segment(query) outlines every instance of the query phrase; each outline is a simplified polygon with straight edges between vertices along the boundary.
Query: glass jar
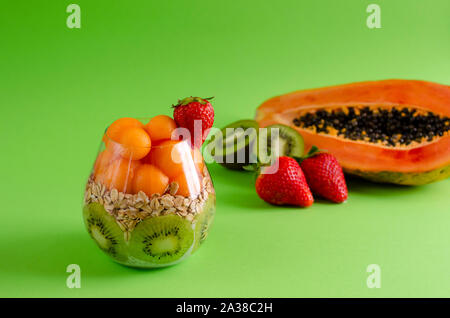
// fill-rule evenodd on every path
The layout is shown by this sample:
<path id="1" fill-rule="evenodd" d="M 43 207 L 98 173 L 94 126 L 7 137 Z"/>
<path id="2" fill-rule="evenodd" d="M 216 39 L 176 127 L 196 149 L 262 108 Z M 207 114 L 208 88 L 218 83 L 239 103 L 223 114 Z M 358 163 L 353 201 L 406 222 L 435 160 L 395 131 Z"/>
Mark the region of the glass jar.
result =
<path id="1" fill-rule="evenodd" d="M 105 134 L 85 190 L 83 212 L 84 222 L 89 233 L 101 250 L 118 262 L 128 266 L 149 268 L 173 265 L 186 258 L 198 249 L 207 236 L 215 214 L 215 193 L 212 181 L 199 149 L 192 148 L 187 141 L 165 140 L 153 144 L 149 147 L 137 147 L 132 144 L 119 143 Z"/>

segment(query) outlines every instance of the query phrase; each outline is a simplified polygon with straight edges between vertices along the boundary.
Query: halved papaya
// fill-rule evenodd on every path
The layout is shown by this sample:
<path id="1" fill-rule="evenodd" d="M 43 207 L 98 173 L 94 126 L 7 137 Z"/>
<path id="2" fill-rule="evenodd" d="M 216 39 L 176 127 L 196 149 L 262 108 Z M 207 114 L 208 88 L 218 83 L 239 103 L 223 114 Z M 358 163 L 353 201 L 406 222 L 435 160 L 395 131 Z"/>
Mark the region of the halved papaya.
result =
<path id="1" fill-rule="evenodd" d="M 259 106 L 256 113 L 256 120 L 263 127 L 277 123 L 289 125 L 298 130 L 304 138 L 306 149 L 314 145 L 322 149 L 326 149 L 337 157 L 345 172 L 377 182 L 407 185 L 420 185 L 444 179 L 450 176 L 450 86 L 425 81 L 407 80 L 383 80 L 356 83 L 294 92 L 269 99 Z"/>

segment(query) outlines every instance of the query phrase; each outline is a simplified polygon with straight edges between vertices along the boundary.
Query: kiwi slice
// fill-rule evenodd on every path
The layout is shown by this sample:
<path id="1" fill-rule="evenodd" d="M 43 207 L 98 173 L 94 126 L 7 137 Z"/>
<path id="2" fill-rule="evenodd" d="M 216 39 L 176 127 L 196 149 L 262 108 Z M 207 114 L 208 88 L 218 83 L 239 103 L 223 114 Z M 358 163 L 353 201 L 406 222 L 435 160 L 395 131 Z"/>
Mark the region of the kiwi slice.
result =
<path id="1" fill-rule="evenodd" d="M 140 261 L 146 262 L 149 266 L 168 265 L 174 264 L 182 259 L 185 255 L 190 253 L 192 247 L 194 242 L 194 231 L 191 222 L 175 214 L 169 214 L 161 216 L 147 218 L 138 224 L 131 234 L 129 245 L 130 256 Z"/>
<path id="2" fill-rule="evenodd" d="M 280 156 L 301 157 L 304 153 L 304 141 L 302 136 L 294 129 L 288 126 L 281 124 L 276 124 L 265 127 L 268 129 L 267 134 L 267 155 L 271 155 L 273 151 L 272 148 L 276 145 L 272 145 L 272 128 L 278 128 L 279 132 L 278 151 L 278 155 Z"/>
<path id="3" fill-rule="evenodd" d="M 213 221 L 215 214 L 215 194 L 210 194 L 207 200 L 204 204 L 200 213 L 196 215 L 195 220 L 195 241 L 193 251 L 196 251 L 200 245 L 204 242 L 207 237 Z"/>
<path id="4" fill-rule="evenodd" d="M 124 262 L 127 260 L 126 245 L 124 238 L 124 233 L 120 228 L 113 217 L 107 212 L 101 204 L 97 203 L 92 203 L 85 206 L 83 210 L 83 216 L 85 224 L 90 235 L 100 248 L 101 249 L 116 260 L 120 262 Z"/>
<path id="5" fill-rule="evenodd" d="M 213 138 L 212 142 L 215 142 L 214 147 L 211 152 L 217 162 L 229 169 L 238 170 L 242 170 L 243 167 L 256 162 L 256 152 L 258 132 L 259 126 L 257 122 L 253 120 L 239 120 L 228 125 L 221 130 L 222 134 L 216 138 Z"/>

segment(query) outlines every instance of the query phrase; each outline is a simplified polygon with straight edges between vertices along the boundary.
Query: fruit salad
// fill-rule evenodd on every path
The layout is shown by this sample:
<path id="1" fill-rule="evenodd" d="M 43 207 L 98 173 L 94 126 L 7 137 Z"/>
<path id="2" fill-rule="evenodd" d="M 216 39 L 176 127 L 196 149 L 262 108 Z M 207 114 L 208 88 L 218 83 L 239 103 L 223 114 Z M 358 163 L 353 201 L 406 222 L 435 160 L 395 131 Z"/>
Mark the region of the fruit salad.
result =
<path id="1" fill-rule="evenodd" d="M 173 132 L 179 126 L 170 116 L 159 115 L 143 122 L 133 118 L 120 118 L 110 125 L 103 136 L 101 148 L 86 186 L 83 213 L 85 224 L 89 233 L 99 247 L 116 261 L 122 264 L 135 267 L 160 267 L 177 263 L 197 250 L 207 236 L 215 213 L 215 194 L 212 182 L 199 148 L 187 141 L 172 139 Z"/>

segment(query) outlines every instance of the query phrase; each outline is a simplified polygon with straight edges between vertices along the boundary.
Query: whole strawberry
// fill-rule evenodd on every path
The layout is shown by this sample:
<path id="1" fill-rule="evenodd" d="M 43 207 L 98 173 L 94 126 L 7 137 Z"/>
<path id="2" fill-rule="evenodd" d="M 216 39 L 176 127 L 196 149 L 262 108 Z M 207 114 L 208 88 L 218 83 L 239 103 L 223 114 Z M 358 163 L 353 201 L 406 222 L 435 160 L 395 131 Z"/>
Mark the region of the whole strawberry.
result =
<path id="1" fill-rule="evenodd" d="M 278 158 L 278 168 L 274 174 L 267 174 L 263 173 L 258 176 L 256 180 L 256 191 L 260 198 L 269 203 L 276 205 L 292 205 L 304 207 L 312 205 L 314 201 L 312 194 L 308 186 L 304 175 L 298 163 L 292 158 L 283 156 Z M 270 168 L 275 168 L 273 164 Z"/>
<path id="2" fill-rule="evenodd" d="M 347 187 L 343 171 L 336 158 L 332 155 L 328 153 L 314 153 L 318 148 L 312 150 L 311 154 L 305 159 L 301 161 L 300 165 L 303 171 L 309 186 L 314 194 L 316 194 L 324 198 L 334 202 L 339 203 L 346 201 L 348 196 Z"/>
<path id="3" fill-rule="evenodd" d="M 177 105 L 174 105 L 173 117 L 178 127 L 182 127 L 188 129 L 191 135 L 191 144 L 198 148 L 200 148 L 207 136 L 210 128 L 213 126 L 214 118 L 214 110 L 210 102 L 211 98 L 188 97 L 178 101 Z M 198 121 L 196 126 L 196 121 Z"/>

